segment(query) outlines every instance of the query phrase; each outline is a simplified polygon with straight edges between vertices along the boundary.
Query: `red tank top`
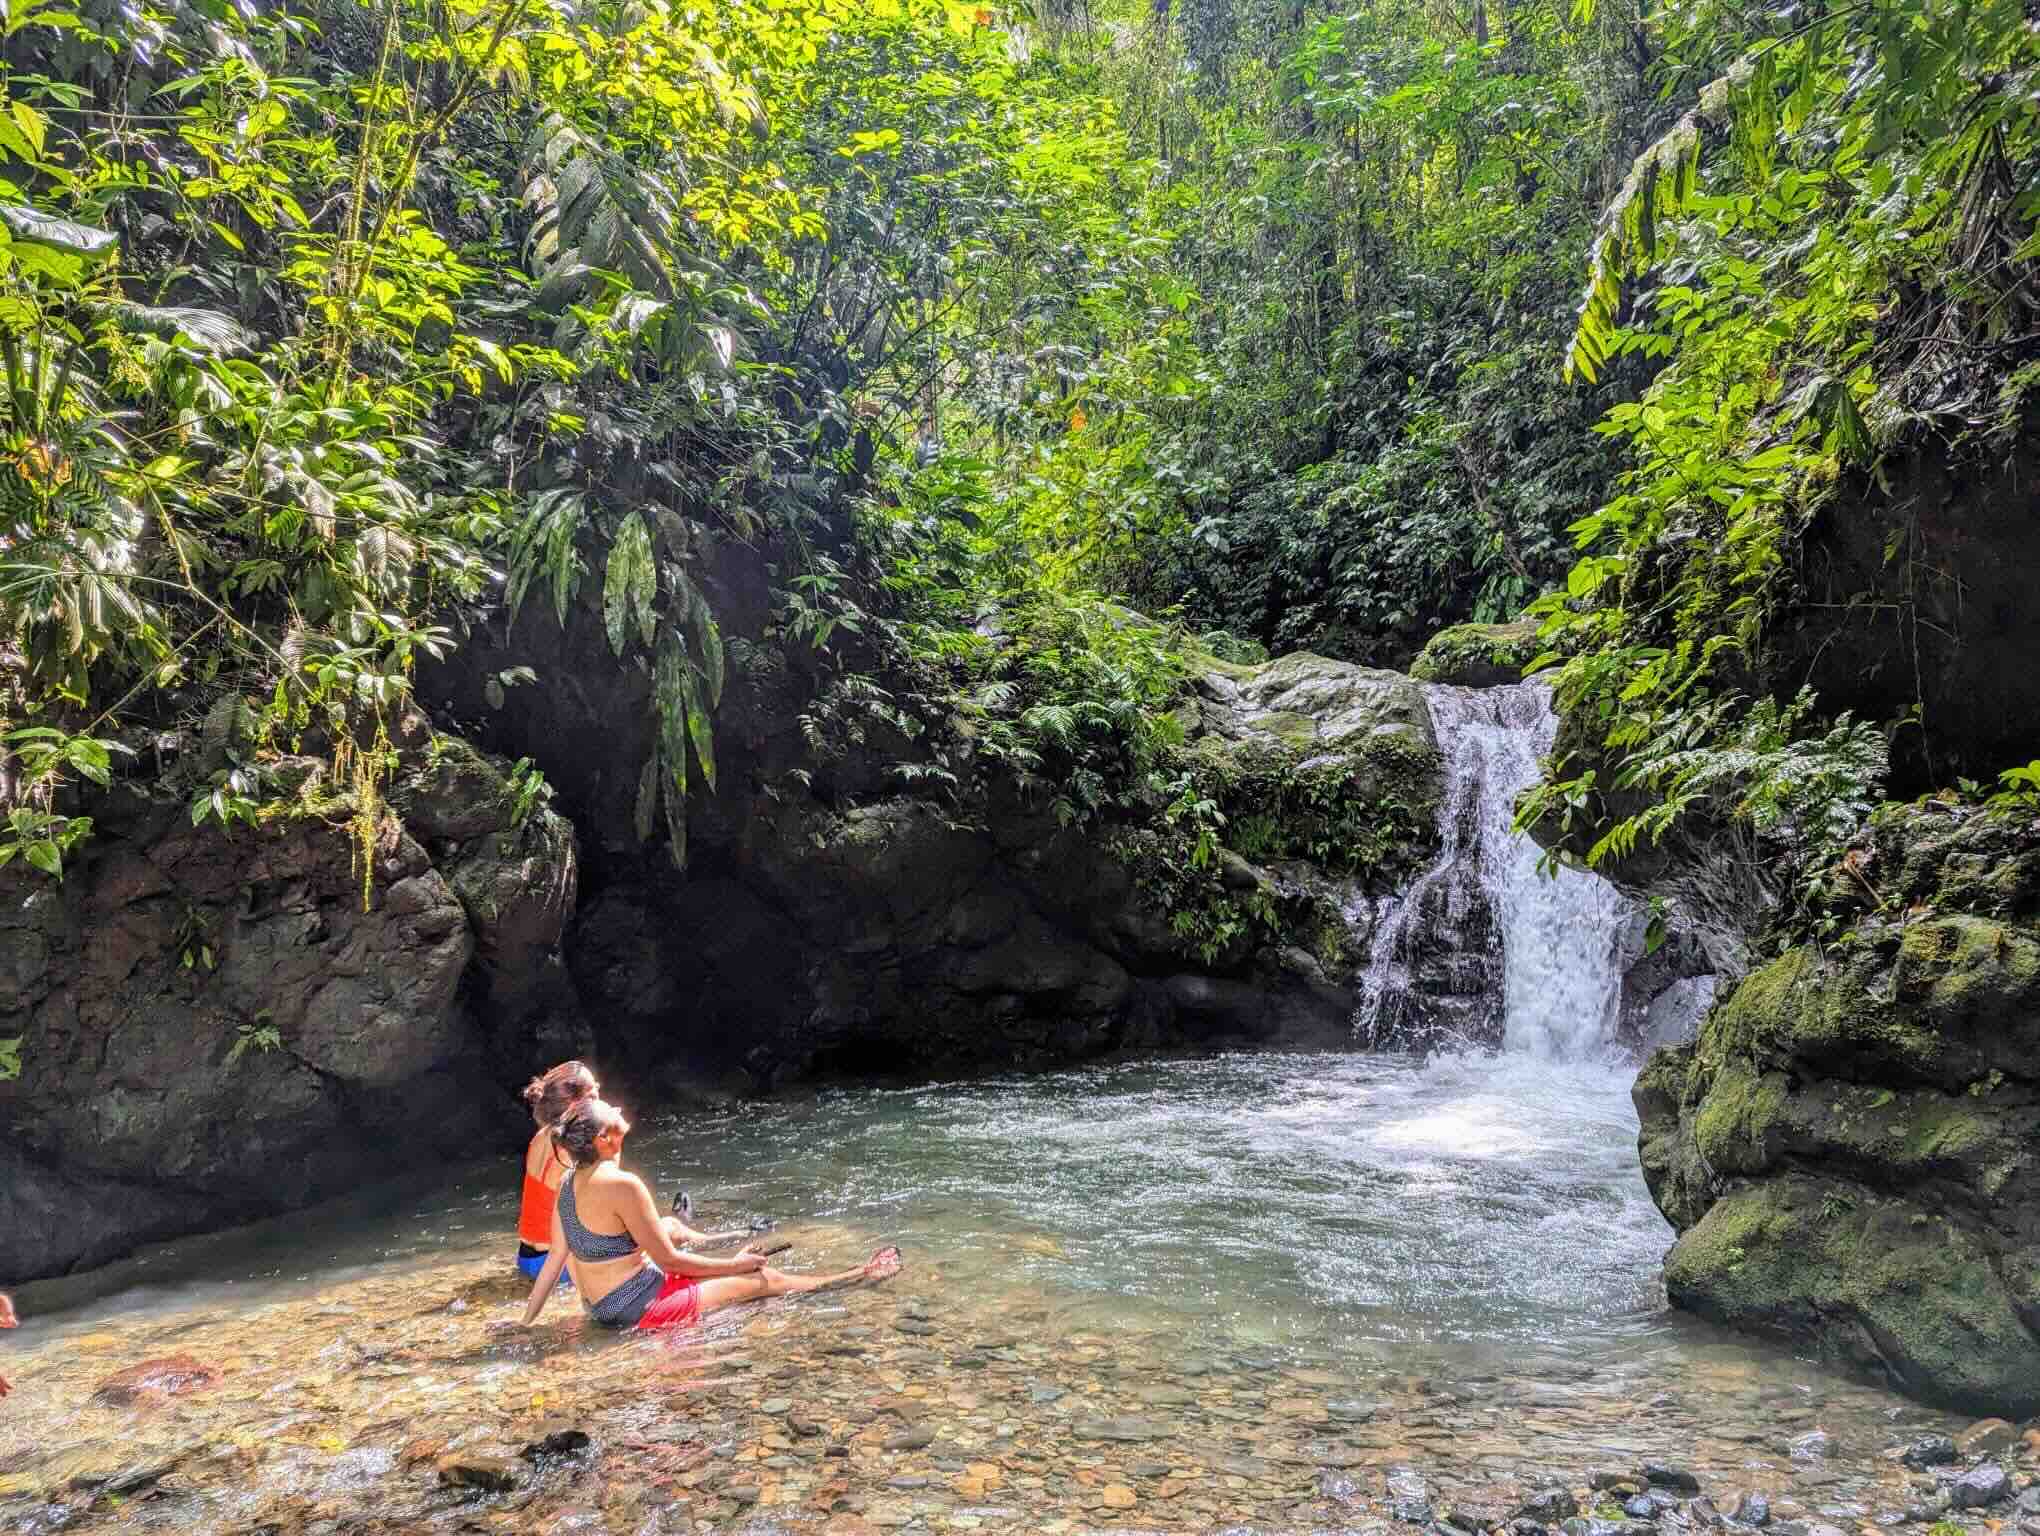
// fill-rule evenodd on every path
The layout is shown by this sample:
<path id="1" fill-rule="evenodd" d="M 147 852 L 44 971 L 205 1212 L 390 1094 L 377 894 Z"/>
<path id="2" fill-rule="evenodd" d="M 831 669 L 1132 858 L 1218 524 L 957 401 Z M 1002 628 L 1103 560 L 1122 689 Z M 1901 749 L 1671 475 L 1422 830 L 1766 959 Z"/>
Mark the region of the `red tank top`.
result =
<path id="1" fill-rule="evenodd" d="M 518 1231 L 520 1241 L 533 1247 L 546 1248 L 550 1247 L 553 1215 L 557 1199 L 557 1186 L 530 1173 L 531 1154 L 542 1138 L 546 1143 L 546 1161 L 543 1166 L 547 1174 L 565 1171 L 565 1165 L 552 1147 L 547 1133 L 541 1130 L 534 1137 L 526 1157 Z"/>

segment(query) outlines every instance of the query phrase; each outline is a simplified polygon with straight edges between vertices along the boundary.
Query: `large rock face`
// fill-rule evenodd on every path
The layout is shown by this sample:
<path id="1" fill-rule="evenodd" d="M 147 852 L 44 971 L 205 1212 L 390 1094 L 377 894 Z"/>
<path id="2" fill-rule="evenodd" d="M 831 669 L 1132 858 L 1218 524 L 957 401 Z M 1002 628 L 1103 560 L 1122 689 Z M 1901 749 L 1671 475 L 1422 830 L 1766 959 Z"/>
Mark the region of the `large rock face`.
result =
<path id="1" fill-rule="evenodd" d="M 61 883 L 10 869 L 0 907 L 0 1039 L 18 1040 L 21 1074 L 1 1085 L 0 1281 L 18 1281 L 100 1263 L 145 1241 L 291 1208 L 432 1158 L 471 1155 L 517 1129 L 500 1087 L 536 1057 L 572 1048 L 578 1038 L 557 947 L 576 895 L 572 829 L 542 809 L 517 834 L 502 770 L 445 738 L 402 775 L 375 846 L 367 906 L 342 799 L 286 814 L 258 829 L 192 828 L 180 796 L 123 788 L 96 808 L 97 830 Z"/>
<path id="2" fill-rule="evenodd" d="M 1322 944 L 1256 942 L 1248 931 L 1217 955 L 1191 955 L 1143 880 L 1139 850 L 1097 830 L 1062 829 L 1044 806 L 1008 800 L 966 825 L 924 801 L 893 795 L 829 813 L 759 795 L 683 881 L 654 868 L 610 883 L 590 900 L 569 948 L 586 1005 L 631 1060 L 750 1089 L 826 1073 L 922 1075 L 1063 1063 L 1108 1052 L 1234 1041 L 1338 1048 L 1351 1042 L 1356 956 L 1344 927 Z M 1193 761 L 1271 813 L 1281 784 L 1309 783 L 1351 809 L 1365 831 L 1422 843 L 1436 792 L 1436 755 L 1420 690 L 1403 677 L 1301 655 L 1256 668 L 1216 667 L 1200 679 L 1184 711 Z M 1252 859 L 1228 848 L 1219 854 L 1226 889 L 1287 911 L 1332 912 L 1335 887 L 1304 860 L 1283 858 L 1273 832 Z M 1401 869 L 1387 840 L 1371 864 Z"/>
<path id="3" fill-rule="evenodd" d="M 1821 945 L 1798 946 L 1750 973 L 1707 1021 L 1694 1044 L 1658 1052 L 1636 1084 L 1644 1173 L 1661 1208 L 1681 1233 L 1665 1267 L 1673 1301 L 1734 1325 L 1786 1337 L 1936 1402 L 2021 1416 L 2040 1411 L 2040 986 L 2040 824 L 1931 803 L 1890 808 L 1832 879 L 1821 909 L 1845 929 Z"/>

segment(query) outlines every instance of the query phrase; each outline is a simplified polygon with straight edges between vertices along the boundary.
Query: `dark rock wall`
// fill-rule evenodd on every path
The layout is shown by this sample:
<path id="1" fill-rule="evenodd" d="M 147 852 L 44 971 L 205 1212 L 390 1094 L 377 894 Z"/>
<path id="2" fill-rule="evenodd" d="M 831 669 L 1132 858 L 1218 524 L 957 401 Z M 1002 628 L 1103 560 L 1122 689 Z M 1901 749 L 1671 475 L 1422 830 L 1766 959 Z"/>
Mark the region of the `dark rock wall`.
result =
<path id="1" fill-rule="evenodd" d="M 589 901 L 568 951 L 586 1004 L 628 1059 L 678 1076 L 719 1079 L 746 1091 L 816 1076 L 930 1076 L 1067 1063 L 1117 1050 L 1167 1048 L 1217 1040 L 1335 1048 L 1349 1042 L 1354 995 L 1318 974 L 1306 957 L 1262 956 L 1235 978 L 1200 975 L 1172 946 L 1166 928 L 1142 918 L 1124 866 L 1086 837 L 1035 822 L 1001 821 L 996 832 L 953 825 L 920 801 L 880 801 L 822 823 L 789 811 L 758 821 L 736 855 L 688 878 L 614 884 Z"/>
<path id="2" fill-rule="evenodd" d="M 1903 720 L 1917 707 L 1918 721 L 1893 739 L 1893 793 L 1911 797 L 1968 776 L 1989 783 L 2000 769 L 2040 754 L 2034 726 L 2040 691 L 2032 660 L 2040 654 L 2040 605 L 2033 602 L 2033 574 L 2040 566 L 2040 435 L 2027 434 L 2016 451 L 1953 452 L 1935 441 L 1886 461 L 1878 485 L 1846 489 L 1824 507 L 1798 553 L 1804 600 L 1772 624 L 1774 691 L 1788 698 L 1804 683 L 1814 687 L 1825 710 L 1885 721 Z"/>
<path id="3" fill-rule="evenodd" d="M 192 828 L 180 796 L 121 789 L 96 807 L 97 829 L 59 885 L 18 869 L 0 876 L 0 1039 L 19 1039 L 22 1073 L 1 1085 L 0 1281 L 22 1280 L 102 1263 L 142 1242 L 293 1208 L 429 1159 L 472 1155 L 518 1134 L 503 1087 L 536 1058 L 570 1049 L 580 1037 L 558 958 L 558 938 L 575 899 L 572 829 L 546 814 L 512 840 L 499 769 L 450 742 L 432 771 L 408 776 L 396 797 L 412 814 L 383 820 L 367 911 L 342 801 L 285 814 L 261 828 Z M 439 784 L 458 762 L 468 782 Z"/>

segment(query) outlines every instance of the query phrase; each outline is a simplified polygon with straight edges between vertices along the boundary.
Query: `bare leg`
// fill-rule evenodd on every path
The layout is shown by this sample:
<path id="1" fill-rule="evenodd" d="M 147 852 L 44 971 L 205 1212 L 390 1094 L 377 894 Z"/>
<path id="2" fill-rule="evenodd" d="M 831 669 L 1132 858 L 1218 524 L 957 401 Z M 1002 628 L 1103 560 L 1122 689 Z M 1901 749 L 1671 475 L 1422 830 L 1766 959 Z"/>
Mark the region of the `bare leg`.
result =
<path id="1" fill-rule="evenodd" d="M 868 1280 L 886 1280 L 898 1272 L 900 1264 L 897 1248 L 887 1247 L 878 1251 L 866 1264 L 828 1276 L 794 1275 L 768 1267 L 753 1274 L 710 1278 L 699 1282 L 700 1309 L 703 1314 L 730 1305 L 783 1295 L 831 1289 Z"/>

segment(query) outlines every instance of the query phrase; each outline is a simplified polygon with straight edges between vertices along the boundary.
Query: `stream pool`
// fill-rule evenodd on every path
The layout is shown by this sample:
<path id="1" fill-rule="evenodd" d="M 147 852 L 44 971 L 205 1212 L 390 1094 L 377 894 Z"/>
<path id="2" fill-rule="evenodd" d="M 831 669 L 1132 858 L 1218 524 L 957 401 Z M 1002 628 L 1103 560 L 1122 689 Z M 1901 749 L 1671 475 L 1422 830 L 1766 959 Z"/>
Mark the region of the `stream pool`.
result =
<path id="1" fill-rule="evenodd" d="M 440 1170 L 262 1226 L 164 1246 L 91 1276 L 23 1288 L 24 1328 L 0 1342 L 16 1392 L 0 1409 L 0 1529 L 694 1531 L 763 1520 L 784 1529 L 1322 1528 L 1385 1516 L 1417 1477 L 1434 1508 L 1654 1458 L 1691 1468 L 1718 1499 L 1761 1488 L 1807 1518 L 1851 1529 L 1903 1506 L 1903 1474 L 1883 1452 L 1950 1420 L 1664 1308 L 1656 1275 L 1670 1235 L 1637 1174 L 1627 1061 L 1515 1054 L 1440 1057 L 1236 1055 L 895 1091 L 861 1090 L 719 1112 L 640 1112 L 625 1159 L 667 1196 L 684 1184 L 710 1226 L 763 1214 L 779 1220 L 792 1267 L 839 1267 L 897 1240 L 909 1267 L 892 1285 L 717 1315 L 704 1329 L 662 1339 L 602 1336 L 557 1299 L 536 1331 L 502 1330 L 523 1295 L 511 1276 L 517 1166 Z M 210 1388 L 164 1402 L 110 1405 L 93 1393 L 116 1370 L 183 1353 L 222 1373 Z M 504 1456 L 518 1486 L 495 1492 L 441 1486 L 441 1456 Z M 519 1460 L 543 1423 L 565 1419 L 594 1440 L 579 1456 Z"/>

